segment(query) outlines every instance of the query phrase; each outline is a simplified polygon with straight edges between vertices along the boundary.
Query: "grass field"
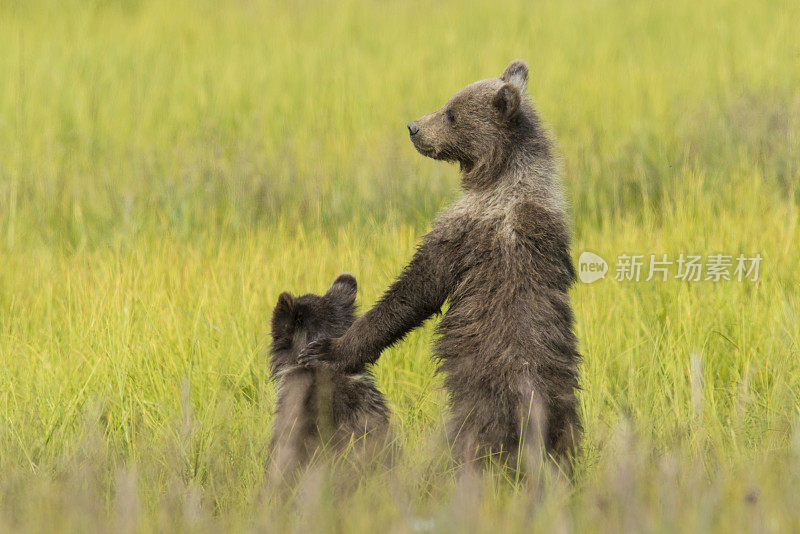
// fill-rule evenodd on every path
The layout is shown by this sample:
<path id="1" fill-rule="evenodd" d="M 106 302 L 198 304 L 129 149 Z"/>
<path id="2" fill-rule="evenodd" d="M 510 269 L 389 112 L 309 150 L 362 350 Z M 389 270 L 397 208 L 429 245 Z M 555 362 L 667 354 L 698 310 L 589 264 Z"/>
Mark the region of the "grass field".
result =
<path id="1" fill-rule="evenodd" d="M 197 531 L 208 530 L 441 532 L 482 531 L 799 531 L 800 525 L 800 49 L 800 2 L 453 1 L 233 2 L 44 1 L 0 1 L 0 531 Z M 581 409 L 587 433 L 572 485 L 545 470 L 525 486 L 490 472 L 471 492 L 456 487 L 443 435 L 447 401 L 430 358 L 431 323 L 383 355 L 374 371 L 391 404 L 400 457 L 392 469 L 350 477 L 355 489 L 331 498 L 336 482 L 323 471 L 311 472 L 294 506 L 270 499 L 263 475 L 274 395 L 266 354 L 269 314 L 281 290 L 322 292 L 341 270 L 357 275 L 362 309 L 371 305 L 408 259 L 434 214 L 457 196 L 458 168 L 420 157 L 407 139 L 404 123 L 438 107 L 463 84 L 498 74 L 512 58 L 525 57 L 531 68 L 529 90 L 558 142 L 574 234 L 574 258 L 587 249 L 612 262 L 607 279 L 572 290 L 582 354 Z M 621 254 L 762 254 L 760 277 L 757 282 L 615 281 L 612 260 Z"/>

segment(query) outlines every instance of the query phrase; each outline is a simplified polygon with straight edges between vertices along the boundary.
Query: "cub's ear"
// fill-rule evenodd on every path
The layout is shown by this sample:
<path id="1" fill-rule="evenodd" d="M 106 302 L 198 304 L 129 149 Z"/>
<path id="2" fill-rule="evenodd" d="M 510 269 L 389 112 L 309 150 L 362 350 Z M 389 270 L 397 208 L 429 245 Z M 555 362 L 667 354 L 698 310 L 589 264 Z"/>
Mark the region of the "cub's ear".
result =
<path id="1" fill-rule="evenodd" d="M 528 68 L 524 61 L 518 59 L 511 62 L 500 77 L 500 79 L 515 86 L 522 92 L 526 91 L 528 76 Z"/>
<path id="2" fill-rule="evenodd" d="M 493 98 L 492 103 L 502 117 L 506 119 L 512 118 L 519 108 L 520 100 L 521 99 L 519 89 L 515 86 L 509 83 L 506 83 L 497 91 Z"/>
<path id="3" fill-rule="evenodd" d="M 357 283 L 355 277 L 349 273 L 341 273 L 335 280 L 326 293 L 326 296 L 342 304 L 349 305 L 353 305 L 355 301 L 357 293 Z"/>
<path id="4" fill-rule="evenodd" d="M 273 319 L 278 318 L 283 318 L 291 316 L 293 314 L 295 305 L 294 298 L 292 294 L 288 292 L 283 292 L 279 295 L 278 300 L 273 312 Z"/>

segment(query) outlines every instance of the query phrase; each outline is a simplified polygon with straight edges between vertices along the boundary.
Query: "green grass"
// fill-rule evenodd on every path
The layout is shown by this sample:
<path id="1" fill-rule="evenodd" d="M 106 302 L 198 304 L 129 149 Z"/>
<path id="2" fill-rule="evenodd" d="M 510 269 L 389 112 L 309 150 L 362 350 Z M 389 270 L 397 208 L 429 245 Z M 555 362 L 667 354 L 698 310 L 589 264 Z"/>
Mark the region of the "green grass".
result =
<path id="1" fill-rule="evenodd" d="M 0 3 L 0 530 L 177 530 L 492 531 L 797 531 L 800 527 L 800 235 L 800 43 L 798 2 L 438 2 L 237 2 L 37 1 Z M 435 213 L 457 196 L 458 168 L 420 157 L 407 140 L 404 123 L 436 108 L 468 81 L 498 75 L 512 58 L 525 57 L 531 68 L 529 90 L 558 142 L 575 238 L 574 257 L 589 249 L 612 261 L 620 254 L 762 254 L 759 282 L 615 282 L 613 277 L 572 290 L 582 354 L 581 409 L 587 435 L 571 486 L 545 471 L 527 488 L 491 472 L 473 488 L 456 488 L 443 437 L 447 402 L 430 357 L 431 323 L 385 354 L 374 371 L 389 398 L 401 457 L 391 470 L 352 477 L 356 489 L 331 498 L 335 482 L 323 470 L 310 473 L 295 510 L 268 498 L 263 475 L 273 399 L 266 352 L 269 314 L 281 290 L 320 292 L 344 269 L 358 276 L 362 309 L 371 305 L 407 261 Z"/>

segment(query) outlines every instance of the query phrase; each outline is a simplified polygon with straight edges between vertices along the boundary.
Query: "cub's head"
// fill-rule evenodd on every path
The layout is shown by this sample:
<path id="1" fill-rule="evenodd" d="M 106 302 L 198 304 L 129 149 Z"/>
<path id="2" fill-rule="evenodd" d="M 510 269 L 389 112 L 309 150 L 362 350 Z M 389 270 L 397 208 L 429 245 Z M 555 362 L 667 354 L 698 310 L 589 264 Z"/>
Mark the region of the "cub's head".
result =
<path id="1" fill-rule="evenodd" d="M 271 349 L 273 374 L 297 364 L 298 353 L 309 343 L 323 337 L 340 337 L 355 320 L 355 302 L 357 291 L 357 281 L 349 272 L 339 275 L 324 295 L 307 294 L 297 297 L 288 292 L 281 293 L 273 312 L 271 328 L 272 342 Z"/>
<path id="2" fill-rule="evenodd" d="M 468 171 L 487 157 L 493 157 L 499 152 L 507 149 L 509 144 L 519 141 L 518 137 L 534 133 L 536 126 L 532 108 L 526 97 L 528 69 L 524 62 L 517 60 L 511 62 L 500 77 L 477 81 L 461 89 L 440 109 L 408 123 L 407 127 L 413 144 L 420 153 L 431 158 L 459 162 L 464 169 Z"/>

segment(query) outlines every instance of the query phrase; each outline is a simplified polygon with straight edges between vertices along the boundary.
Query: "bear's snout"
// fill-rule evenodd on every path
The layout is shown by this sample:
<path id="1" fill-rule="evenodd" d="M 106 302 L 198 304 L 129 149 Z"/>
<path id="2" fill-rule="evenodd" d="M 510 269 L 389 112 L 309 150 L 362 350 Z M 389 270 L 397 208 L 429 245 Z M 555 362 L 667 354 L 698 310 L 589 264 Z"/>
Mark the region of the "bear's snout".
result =
<path id="1" fill-rule="evenodd" d="M 407 124 L 407 127 L 409 131 L 410 137 L 414 137 L 419 131 L 419 128 L 415 121 L 412 121 Z"/>

